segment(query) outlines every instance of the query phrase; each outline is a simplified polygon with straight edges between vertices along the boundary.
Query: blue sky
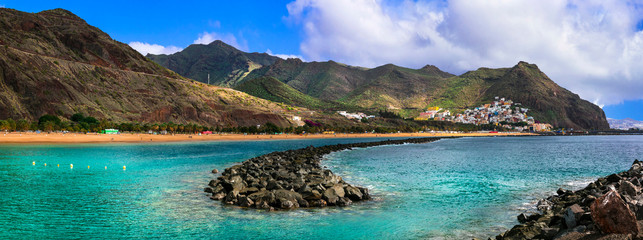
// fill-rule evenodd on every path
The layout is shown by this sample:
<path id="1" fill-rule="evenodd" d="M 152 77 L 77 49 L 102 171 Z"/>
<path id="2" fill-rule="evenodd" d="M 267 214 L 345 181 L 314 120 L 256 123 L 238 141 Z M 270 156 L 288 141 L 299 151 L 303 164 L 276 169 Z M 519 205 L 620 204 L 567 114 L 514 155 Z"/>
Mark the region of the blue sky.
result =
<path id="1" fill-rule="evenodd" d="M 389 63 L 412 68 L 419 68 L 427 64 L 435 65 L 446 71 L 457 74 L 483 67 L 510 67 L 521 61 L 535 63 L 555 82 L 603 108 L 608 117 L 618 119 L 628 117 L 643 121 L 643 30 L 643 0 L 604 1 L 552 0 L 535 1 L 531 0 L 499 1 L 471 0 L 287 0 L 265 1 L 150 1 L 0 0 L 0 6 L 30 12 L 59 8 L 67 9 L 109 34 L 115 39 L 128 44 L 142 53 L 174 53 L 194 43 L 204 43 L 219 39 L 244 51 L 269 53 L 283 57 L 299 57 L 307 61 L 322 61 L 333 60 L 356 66 L 373 67 Z"/>
<path id="2" fill-rule="evenodd" d="M 214 32 L 222 34 L 232 34 L 241 41 L 245 41 L 249 51 L 264 52 L 269 49 L 274 52 L 293 53 L 298 53 L 300 37 L 298 29 L 291 26 L 283 19 L 288 15 L 286 5 L 289 1 L 278 0 L 268 1 L 137 1 L 90 1 L 60 0 L 37 1 L 19 0 L 0 0 L 0 4 L 6 7 L 28 12 L 36 12 L 56 8 L 63 8 L 71 11 L 92 25 L 97 27 L 109 34 L 116 40 L 126 43 L 137 41 L 157 44 L 165 46 L 177 46 L 183 48 L 191 44 L 204 32 Z"/>

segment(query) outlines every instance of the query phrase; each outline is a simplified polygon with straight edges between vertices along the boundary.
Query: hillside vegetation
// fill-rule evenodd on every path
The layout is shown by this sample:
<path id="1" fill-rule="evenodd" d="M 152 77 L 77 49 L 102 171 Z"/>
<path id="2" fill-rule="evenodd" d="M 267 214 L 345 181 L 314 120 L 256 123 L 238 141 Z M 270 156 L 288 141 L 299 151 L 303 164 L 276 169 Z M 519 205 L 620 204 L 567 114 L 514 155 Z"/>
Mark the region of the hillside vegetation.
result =
<path id="1" fill-rule="evenodd" d="M 282 104 L 278 104 L 231 89 L 206 85 L 183 77 L 149 60 L 125 44 L 113 40 L 108 35 L 66 10 L 58 9 L 32 14 L 0 7 L 0 119 L 24 119 L 33 121 L 45 114 L 54 114 L 68 119 L 77 112 L 112 121 L 193 123 L 211 126 L 253 126 L 270 122 L 283 127 L 290 126 L 289 111 L 299 110 Z"/>
<path id="2" fill-rule="evenodd" d="M 202 56 L 218 55 L 222 52 L 228 52 L 225 59 L 208 58 L 208 71 L 214 76 L 229 76 L 231 72 L 239 71 L 244 73 L 233 78 L 219 77 L 210 82 L 222 86 L 230 86 L 258 97 L 313 109 L 348 109 L 375 112 L 381 110 L 393 111 L 405 117 L 413 117 L 428 107 L 436 106 L 458 112 L 490 102 L 496 96 L 507 98 L 519 103 L 530 109 L 529 115 L 533 116 L 537 121 L 550 123 L 557 127 L 580 129 L 609 129 L 604 112 L 598 107 L 555 83 L 535 65 L 521 62 L 513 67 L 496 69 L 482 68 L 457 76 L 444 72 L 431 64 L 419 69 L 410 69 L 389 64 L 370 69 L 350 66 L 332 61 L 324 62 L 304 62 L 299 59 L 273 59 L 261 63 L 259 68 L 250 68 L 248 64 L 238 67 L 232 66 L 229 62 L 260 62 L 246 60 L 251 56 L 259 57 L 258 53 L 244 53 L 220 41 L 207 45 L 192 45 L 183 52 L 168 56 L 151 56 L 160 64 L 173 70 L 190 69 L 190 74 L 201 74 L 198 69 L 202 69 L 202 63 L 189 65 L 188 61 L 178 60 L 192 56 L 192 61 L 203 59 Z M 290 88 L 278 83 L 272 79 L 277 80 Z"/>

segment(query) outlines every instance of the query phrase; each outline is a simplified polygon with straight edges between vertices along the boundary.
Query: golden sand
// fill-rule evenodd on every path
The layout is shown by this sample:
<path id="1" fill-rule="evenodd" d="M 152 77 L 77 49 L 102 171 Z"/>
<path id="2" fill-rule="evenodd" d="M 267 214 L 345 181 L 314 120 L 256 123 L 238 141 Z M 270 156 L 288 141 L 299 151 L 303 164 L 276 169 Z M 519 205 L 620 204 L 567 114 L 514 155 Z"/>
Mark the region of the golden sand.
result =
<path id="1" fill-rule="evenodd" d="M 460 137 L 483 136 L 517 136 L 534 135 L 529 133 L 423 133 L 404 133 L 382 134 L 369 133 L 349 134 L 305 134 L 301 135 L 295 134 L 267 135 L 222 134 L 199 135 L 197 134 L 177 134 L 159 135 L 134 133 L 110 134 L 101 134 L 91 133 L 87 134 L 71 133 L 24 133 L 15 132 L 11 133 L 0 133 L 0 143 L 107 143 L 111 142 L 118 143 L 164 142 L 205 141 L 240 141 L 263 140 L 304 139 L 337 138 L 384 138 L 407 137 L 443 137 L 456 136 Z"/>

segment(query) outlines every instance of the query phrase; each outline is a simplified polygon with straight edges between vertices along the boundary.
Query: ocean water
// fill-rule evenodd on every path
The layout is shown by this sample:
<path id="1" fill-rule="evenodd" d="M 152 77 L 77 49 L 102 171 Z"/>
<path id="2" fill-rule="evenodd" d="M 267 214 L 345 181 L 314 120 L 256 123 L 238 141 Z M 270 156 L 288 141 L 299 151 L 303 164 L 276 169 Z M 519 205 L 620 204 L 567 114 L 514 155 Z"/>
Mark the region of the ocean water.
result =
<path id="1" fill-rule="evenodd" d="M 552 194 L 557 188 L 580 189 L 597 177 L 629 169 L 632 160 L 643 158 L 643 136 L 583 136 L 579 137 L 505 137 L 444 139 L 433 143 L 374 147 L 333 153 L 327 156 L 323 163 L 350 183 L 371 187 L 375 200 L 341 208 L 305 209 L 283 212 L 263 212 L 224 206 L 219 202 L 210 200 L 202 190 L 214 176 L 209 171 L 214 168 L 221 170 L 249 158 L 270 152 L 299 148 L 307 146 L 378 140 L 374 139 L 344 139 L 237 142 L 167 143 L 156 144 L 6 145 L 0 147 L 0 239 L 96 239 L 149 238 L 196 239 L 451 239 L 484 238 L 496 235 L 516 224 L 516 215 L 524 211 L 533 211 L 534 201 Z"/>

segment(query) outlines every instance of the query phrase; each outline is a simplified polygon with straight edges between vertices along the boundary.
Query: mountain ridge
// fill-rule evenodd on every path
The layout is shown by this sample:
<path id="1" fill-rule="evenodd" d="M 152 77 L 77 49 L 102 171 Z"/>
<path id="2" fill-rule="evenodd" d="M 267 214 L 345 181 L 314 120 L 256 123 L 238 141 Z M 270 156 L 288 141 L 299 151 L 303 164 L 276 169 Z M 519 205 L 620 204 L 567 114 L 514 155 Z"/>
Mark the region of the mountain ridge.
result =
<path id="1" fill-rule="evenodd" d="M 299 59 L 276 59 L 273 63 L 250 70 L 244 69 L 247 73 L 245 77 L 226 82 L 227 86 L 234 87 L 256 78 L 269 77 L 274 78 L 302 93 L 322 101 L 337 102 L 367 110 L 393 110 L 410 117 L 431 106 L 453 109 L 457 112 L 489 101 L 496 96 L 508 98 L 521 103 L 533 110 L 529 113 L 539 121 L 550 123 L 556 127 L 582 129 L 609 129 L 603 110 L 556 84 L 534 64 L 530 64 L 522 61 L 512 67 L 494 69 L 482 67 L 457 76 L 443 71 L 432 65 L 427 65 L 419 69 L 411 69 L 388 64 L 372 68 L 361 68 L 331 61 L 321 62 L 304 62 Z M 215 65 L 220 63 L 210 62 Z"/>
<path id="2" fill-rule="evenodd" d="M 256 69 L 266 65 L 271 65 L 280 58 L 263 53 L 245 53 L 219 40 L 216 40 L 209 44 L 193 44 L 181 51 L 170 55 L 160 54 L 161 55 L 147 54 L 146 57 L 154 61 L 167 68 L 175 69 L 174 71 L 181 75 L 204 83 L 208 83 L 208 74 L 210 74 L 211 83 L 220 86 L 231 87 L 237 85 L 239 80 L 243 79 L 247 74 Z M 220 63 L 216 65 L 211 64 L 213 62 Z"/>
<path id="3" fill-rule="evenodd" d="M 229 127 L 234 126 L 254 126 L 268 122 L 284 127 L 292 125 L 287 106 L 260 99 L 235 90 L 207 85 L 185 78 L 165 68 L 146 58 L 126 44 L 114 40 L 108 35 L 67 10 L 55 9 L 32 14 L 11 9 L 0 8 L 0 119 L 8 118 L 34 120 L 45 114 L 53 114 L 66 118 L 76 113 L 81 113 L 112 121 L 149 123 L 156 122 L 195 123 L 211 126 Z"/>

